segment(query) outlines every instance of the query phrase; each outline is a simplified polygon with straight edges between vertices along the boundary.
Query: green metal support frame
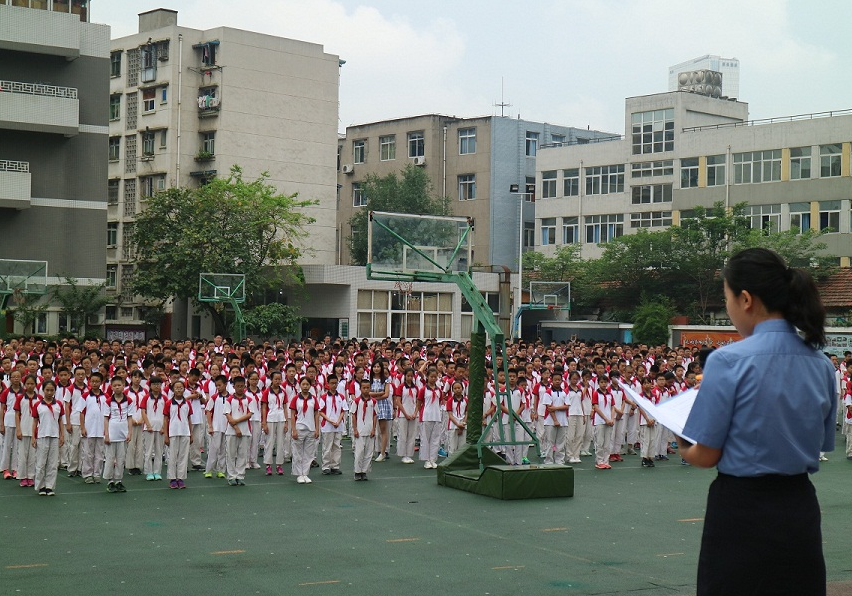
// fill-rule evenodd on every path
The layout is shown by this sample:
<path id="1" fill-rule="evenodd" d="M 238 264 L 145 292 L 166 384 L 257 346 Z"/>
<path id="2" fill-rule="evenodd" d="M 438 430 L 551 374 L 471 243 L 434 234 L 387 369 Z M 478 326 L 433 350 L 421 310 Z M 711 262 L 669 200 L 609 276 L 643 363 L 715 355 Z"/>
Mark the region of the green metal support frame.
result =
<path id="1" fill-rule="evenodd" d="M 498 403 L 506 405 L 512 422 L 518 422 L 530 439 L 519 439 L 516 435 L 514 423 L 510 424 L 508 438 L 502 422 L 502 414 L 499 408 L 483 430 L 482 423 L 484 392 L 484 358 L 486 335 L 490 336 L 493 362 L 499 355 L 503 355 L 503 369 L 508 388 L 508 360 L 505 356 L 506 352 L 505 334 L 499 326 L 490 307 L 467 271 L 455 272 L 437 263 L 411 243 L 378 220 L 374 220 L 370 213 L 372 223 L 380 226 L 398 240 L 411 248 L 441 271 L 437 272 L 414 271 L 408 272 L 374 270 L 371 263 L 366 264 L 367 279 L 394 281 L 404 279 L 410 281 L 456 284 L 471 307 L 475 321 L 471 342 L 470 384 L 466 419 L 467 433 L 467 444 L 476 446 L 480 472 L 484 469 L 482 454 L 484 448 L 505 445 L 523 445 L 534 444 L 536 451 L 540 456 L 540 443 L 536 435 L 511 407 L 511 395 L 507 389 L 500 390 L 496 385 Z M 449 262 L 452 263 L 473 228 L 472 220 L 468 219 L 468 227 L 462 235 Z M 488 441 L 487 436 L 496 422 L 498 439 L 494 441 Z M 483 362 L 474 366 L 473 353 L 481 353 Z"/>
<path id="2" fill-rule="evenodd" d="M 199 290 L 198 301 L 209 303 L 224 302 L 229 303 L 235 314 L 237 342 L 241 342 L 247 337 L 246 324 L 242 310 L 239 305 L 241 301 L 238 301 L 232 294 L 225 299 L 214 299 L 203 297 Z"/>

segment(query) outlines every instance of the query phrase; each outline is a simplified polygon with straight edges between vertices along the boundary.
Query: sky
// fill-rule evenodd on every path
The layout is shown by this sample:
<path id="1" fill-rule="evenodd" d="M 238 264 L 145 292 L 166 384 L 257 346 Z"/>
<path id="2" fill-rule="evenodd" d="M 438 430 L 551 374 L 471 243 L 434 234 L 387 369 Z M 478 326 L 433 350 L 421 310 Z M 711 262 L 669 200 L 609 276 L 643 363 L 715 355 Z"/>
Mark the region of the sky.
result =
<path id="1" fill-rule="evenodd" d="M 227 26 L 313 42 L 346 61 L 341 71 L 339 131 L 350 125 L 428 113 L 469 117 L 501 113 L 497 103 L 506 102 L 505 115 L 624 134 L 624 98 L 668 91 L 668 66 L 707 54 L 740 59 L 740 100 L 749 103 L 750 118 L 756 119 L 852 108 L 852 78 L 849 74 L 852 51 L 852 3 L 848 0 L 582 0 L 219 0 L 93 0 L 90 20 L 111 25 L 113 39 L 137 32 L 137 13 L 160 7 L 178 10 L 178 25 L 199 29 Z"/>

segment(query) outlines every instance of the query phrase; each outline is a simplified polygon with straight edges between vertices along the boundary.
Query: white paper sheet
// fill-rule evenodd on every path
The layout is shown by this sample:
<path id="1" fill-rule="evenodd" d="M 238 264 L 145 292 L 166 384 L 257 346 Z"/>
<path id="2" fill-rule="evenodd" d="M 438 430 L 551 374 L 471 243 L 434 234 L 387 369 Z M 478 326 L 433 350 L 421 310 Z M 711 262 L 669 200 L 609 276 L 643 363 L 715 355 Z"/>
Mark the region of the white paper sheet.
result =
<path id="1" fill-rule="evenodd" d="M 658 405 L 638 394 L 631 388 L 624 383 L 620 383 L 627 395 L 651 418 L 677 435 L 693 443 L 697 442 L 684 435 L 683 430 L 699 390 L 693 388 L 683 392 Z"/>

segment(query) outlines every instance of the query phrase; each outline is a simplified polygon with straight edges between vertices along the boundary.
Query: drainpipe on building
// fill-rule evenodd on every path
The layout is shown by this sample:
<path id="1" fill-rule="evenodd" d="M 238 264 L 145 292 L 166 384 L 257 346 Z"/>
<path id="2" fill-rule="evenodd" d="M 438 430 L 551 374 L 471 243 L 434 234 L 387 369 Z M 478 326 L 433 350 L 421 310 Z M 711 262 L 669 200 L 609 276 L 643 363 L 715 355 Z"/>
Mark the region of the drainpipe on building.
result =
<path id="1" fill-rule="evenodd" d="M 182 50 L 183 38 L 181 33 L 178 37 L 179 44 L 178 59 L 178 78 L 177 101 L 176 154 L 175 187 L 179 187 L 181 183 L 180 178 L 181 139 L 181 108 L 182 86 Z"/>
<path id="2" fill-rule="evenodd" d="M 443 128 L 442 171 L 442 197 L 447 197 L 447 187 L 446 170 L 447 148 L 447 133 L 448 129 L 446 125 Z"/>

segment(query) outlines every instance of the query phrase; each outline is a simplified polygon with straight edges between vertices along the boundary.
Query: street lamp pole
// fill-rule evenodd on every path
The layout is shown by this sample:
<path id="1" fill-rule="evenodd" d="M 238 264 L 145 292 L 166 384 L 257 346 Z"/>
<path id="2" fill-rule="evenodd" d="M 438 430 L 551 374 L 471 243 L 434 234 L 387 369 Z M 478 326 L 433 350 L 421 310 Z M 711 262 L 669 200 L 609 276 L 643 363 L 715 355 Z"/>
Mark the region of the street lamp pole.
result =
<path id="1" fill-rule="evenodd" d="M 510 185 L 510 194 L 518 196 L 519 200 L 519 222 L 518 267 L 518 277 L 516 305 L 517 329 L 517 335 L 512 339 L 520 339 L 521 335 L 521 315 L 520 310 L 522 305 L 523 287 L 523 282 L 522 278 L 523 272 L 522 257 L 523 259 L 524 233 L 523 209 L 525 197 L 532 193 L 526 192 L 520 192 L 520 187 L 517 183 Z"/>

